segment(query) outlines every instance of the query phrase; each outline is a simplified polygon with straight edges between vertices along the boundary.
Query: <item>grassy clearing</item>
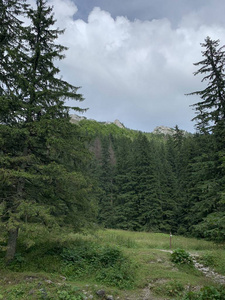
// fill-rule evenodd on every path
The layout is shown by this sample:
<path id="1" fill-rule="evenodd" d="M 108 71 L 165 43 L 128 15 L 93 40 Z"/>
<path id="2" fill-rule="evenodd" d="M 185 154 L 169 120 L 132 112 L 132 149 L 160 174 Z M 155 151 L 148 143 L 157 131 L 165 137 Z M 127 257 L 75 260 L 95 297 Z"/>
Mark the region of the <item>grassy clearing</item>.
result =
<path id="1" fill-rule="evenodd" d="M 106 230 L 98 232 L 98 237 L 104 241 L 109 241 L 108 242 L 129 248 L 146 248 L 157 249 L 170 250 L 170 234 L 158 233 L 134 232 L 129 231 L 117 230 Z M 172 250 L 175 249 L 180 248 L 184 249 L 188 251 L 213 250 L 220 248 L 223 249 L 223 245 L 218 246 L 213 243 L 204 240 L 200 240 L 192 238 L 188 238 L 180 236 L 172 236 Z"/>
<path id="2" fill-rule="evenodd" d="M 25 237 L 21 234 L 17 255 L 13 263 L 9 266 L 4 266 L 3 259 L 0 260 L 1 271 L 0 276 L 0 299 L 56 299 L 79 300 L 92 295 L 94 299 L 100 299 L 96 294 L 97 289 L 104 289 L 109 294 L 125 299 L 138 300 L 148 296 L 143 293 L 151 293 L 151 299 L 182 299 L 184 294 L 205 286 L 212 286 L 217 287 L 211 279 L 205 277 L 198 271 L 191 266 L 174 264 L 171 260 L 170 247 L 170 238 L 169 234 L 133 232 L 118 230 L 101 230 L 91 235 L 72 234 L 54 237 L 46 236 L 45 240 L 39 237 L 33 245 L 26 248 L 24 244 Z M 192 253 L 198 254 L 201 262 L 213 268 L 218 272 L 225 275 L 225 245 L 216 245 L 210 242 L 177 236 L 172 236 L 172 249 L 180 248 Z"/>

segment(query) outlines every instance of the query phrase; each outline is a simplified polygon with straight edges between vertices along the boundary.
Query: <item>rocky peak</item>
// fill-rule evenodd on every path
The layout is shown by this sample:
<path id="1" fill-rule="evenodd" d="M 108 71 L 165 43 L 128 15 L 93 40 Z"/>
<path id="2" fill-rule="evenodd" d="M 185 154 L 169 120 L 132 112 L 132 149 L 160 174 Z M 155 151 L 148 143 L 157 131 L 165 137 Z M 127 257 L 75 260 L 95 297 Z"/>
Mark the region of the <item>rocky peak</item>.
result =
<path id="1" fill-rule="evenodd" d="M 91 119 L 87 119 L 86 117 L 77 115 L 76 114 L 72 114 L 70 115 L 71 119 L 71 123 L 77 123 L 82 120 L 86 119 L 89 120 L 93 120 Z M 125 126 L 117 119 L 113 122 L 102 122 L 102 123 L 107 125 L 108 124 L 114 124 L 120 128 L 125 128 Z"/>
<path id="2" fill-rule="evenodd" d="M 113 123 L 119 127 L 120 128 L 125 128 L 125 127 L 117 118 Z"/>
<path id="3" fill-rule="evenodd" d="M 158 126 L 154 129 L 153 133 L 156 134 L 172 135 L 174 135 L 175 131 L 173 128 L 171 128 L 164 126 Z"/>

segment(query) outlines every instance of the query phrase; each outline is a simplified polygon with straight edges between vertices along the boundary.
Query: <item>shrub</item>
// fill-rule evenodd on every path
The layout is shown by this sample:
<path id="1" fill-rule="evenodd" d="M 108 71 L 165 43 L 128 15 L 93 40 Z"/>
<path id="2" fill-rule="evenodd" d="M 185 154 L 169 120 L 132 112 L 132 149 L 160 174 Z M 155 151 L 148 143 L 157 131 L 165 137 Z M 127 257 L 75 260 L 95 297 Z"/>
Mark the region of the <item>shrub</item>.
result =
<path id="1" fill-rule="evenodd" d="M 74 278 L 80 278 L 89 276 L 89 277 L 94 275 L 97 281 L 103 283 L 121 288 L 132 287 L 134 280 L 135 269 L 134 266 L 128 258 L 124 256 L 121 250 L 115 247 L 107 246 L 100 246 L 89 242 L 79 245 L 75 245 L 71 248 L 66 248 L 62 250 L 61 256 L 65 264 L 64 272 L 66 276 Z"/>
<path id="2" fill-rule="evenodd" d="M 225 291 L 223 287 L 216 288 L 212 286 L 205 286 L 207 287 L 203 287 L 199 292 L 189 292 L 181 299 L 184 300 L 225 300 Z"/>
<path id="3" fill-rule="evenodd" d="M 183 264 L 193 265 L 193 261 L 192 258 L 188 252 L 187 252 L 183 249 L 176 249 L 176 251 L 175 249 L 171 255 L 171 261 L 175 263 L 180 265 Z"/>

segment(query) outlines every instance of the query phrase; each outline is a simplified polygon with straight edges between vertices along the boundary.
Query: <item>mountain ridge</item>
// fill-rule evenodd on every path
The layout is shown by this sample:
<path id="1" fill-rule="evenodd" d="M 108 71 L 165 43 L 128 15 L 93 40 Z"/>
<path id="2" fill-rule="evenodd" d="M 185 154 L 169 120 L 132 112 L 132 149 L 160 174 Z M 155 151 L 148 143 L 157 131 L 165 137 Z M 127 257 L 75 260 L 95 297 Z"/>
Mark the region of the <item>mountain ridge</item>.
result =
<path id="1" fill-rule="evenodd" d="M 94 121 L 100 124 L 108 125 L 113 124 L 120 128 L 130 130 L 130 129 L 125 126 L 121 121 L 117 119 L 114 121 L 113 122 L 109 121 L 98 121 L 94 119 L 88 119 L 88 118 L 84 116 L 80 116 L 75 114 L 71 114 L 70 116 L 71 118 L 71 122 L 77 124 L 81 121 L 83 120 L 90 121 Z M 175 134 L 176 131 L 175 128 L 167 127 L 169 126 L 159 125 L 161 126 L 156 126 L 152 132 L 146 132 L 148 133 L 152 133 L 158 135 L 167 135 L 171 136 Z M 185 130 L 181 130 L 184 134 L 187 133 Z M 133 130 L 136 131 L 142 131 L 140 130 Z"/>

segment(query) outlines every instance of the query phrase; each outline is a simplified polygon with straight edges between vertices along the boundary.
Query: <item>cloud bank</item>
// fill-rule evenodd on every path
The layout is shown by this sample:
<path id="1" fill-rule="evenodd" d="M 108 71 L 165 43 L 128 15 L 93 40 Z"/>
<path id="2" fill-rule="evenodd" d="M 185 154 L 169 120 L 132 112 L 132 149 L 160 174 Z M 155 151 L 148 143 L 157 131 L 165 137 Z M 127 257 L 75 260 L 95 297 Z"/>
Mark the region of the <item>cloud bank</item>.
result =
<path id="1" fill-rule="evenodd" d="M 200 43 L 208 36 L 214 39 L 220 39 L 224 44 L 225 29 L 219 17 L 217 21 L 212 10 L 212 19 L 206 19 L 209 7 L 202 7 L 197 11 L 189 12 L 181 17 L 179 23 L 175 26 L 169 18 L 146 20 L 135 19 L 132 21 L 123 16 L 113 18 L 109 12 L 97 7 L 90 12 L 87 20 L 76 19 L 77 7 L 71 0 L 52 0 L 48 3 L 54 6 L 54 12 L 58 27 L 66 29 L 64 34 L 59 38 L 59 42 L 69 48 L 66 54 L 66 59 L 59 63 L 63 78 L 76 86 L 81 86 L 80 91 L 86 100 L 80 105 L 90 108 L 84 116 L 101 121 L 112 121 L 117 118 L 129 128 L 145 131 L 152 131 L 156 126 L 161 125 L 172 127 L 176 125 L 185 130 L 192 131 L 194 125 L 191 119 L 195 116 L 189 105 L 199 100 L 191 96 L 188 97 L 184 94 L 204 88 L 200 78 L 194 77 L 193 72 L 197 70 L 192 64 L 202 59 Z"/>

